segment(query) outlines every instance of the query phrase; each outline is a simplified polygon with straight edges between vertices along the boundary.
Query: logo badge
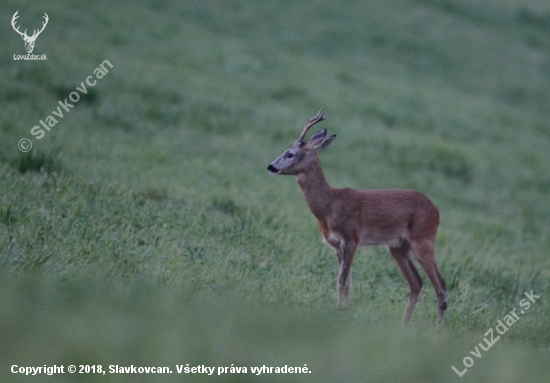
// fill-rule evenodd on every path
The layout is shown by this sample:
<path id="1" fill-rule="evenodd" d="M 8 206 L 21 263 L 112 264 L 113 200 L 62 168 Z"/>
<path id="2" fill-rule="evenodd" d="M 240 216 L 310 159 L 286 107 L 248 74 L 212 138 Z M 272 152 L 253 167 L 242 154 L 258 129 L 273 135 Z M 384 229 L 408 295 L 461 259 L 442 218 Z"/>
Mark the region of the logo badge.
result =
<path id="1" fill-rule="evenodd" d="M 19 31 L 19 26 L 16 25 L 16 21 L 19 16 L 18 11 L 16 11 L 11 20 L 11 24 L 14 30 L 21 36 L 25 43 L 25 48 L 28 54 L 25 56 L 18 56 L 18 58 L 14 55 L 14 59 L 24 59 L 30 60 L 39 59 L 45 59 L 45 55 L 38 56 L 36 55 L 31 55 L 34 49 L 36 40 L 42 32 L 48 23 L 49 19 L 48 15 L 45 13 L 43 17 L 44 19 L 42 26 L 40 30 L 34 29 L 33 33 L 30 37 L 27 33 L 27 29 L 23 32 Z"/>

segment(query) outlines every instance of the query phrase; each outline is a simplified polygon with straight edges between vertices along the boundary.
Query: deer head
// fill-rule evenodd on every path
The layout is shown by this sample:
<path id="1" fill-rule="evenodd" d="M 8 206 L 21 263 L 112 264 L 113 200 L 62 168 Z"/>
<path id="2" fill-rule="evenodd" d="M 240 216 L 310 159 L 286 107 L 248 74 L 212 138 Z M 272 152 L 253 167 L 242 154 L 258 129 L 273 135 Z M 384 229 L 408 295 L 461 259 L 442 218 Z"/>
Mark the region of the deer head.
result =
<path id="1" fill-rule="evenodd" d="M 24 32 L 19 31 L 19 27 L 16 26 L 16 20 L 19 16 L 17 10 L 11 19 L 11 24 L 14 30 L 19 33 L 25 42 L 25 48 L 28 53 L 32 53 L 37 38 L 44 29 L 48 22 L 49 18 L 47 14 L 43 16 L 45 20 L 41 29 L 37 31 L 35 28 L 33 35 L 29 37 L 26 33 L 26 29 Z"/>
<path id="2" fill-rule="evenodd" d="M 302 132 L 297 140 L 280 156 L 267 167 L 268 171 L 273 174 L 296 175 L 304 171 L 316 156 L 316 152 L 327 147 L 336 137 L 336 134 L 326 138 L 327 132 L 326 128 L 321 130 L 312 135 L 308 141 L 304 142 L 303 140 L 308 130 L 314 125 L 324 120 L 322 108 L 316 116 L 308 120 Z"/>

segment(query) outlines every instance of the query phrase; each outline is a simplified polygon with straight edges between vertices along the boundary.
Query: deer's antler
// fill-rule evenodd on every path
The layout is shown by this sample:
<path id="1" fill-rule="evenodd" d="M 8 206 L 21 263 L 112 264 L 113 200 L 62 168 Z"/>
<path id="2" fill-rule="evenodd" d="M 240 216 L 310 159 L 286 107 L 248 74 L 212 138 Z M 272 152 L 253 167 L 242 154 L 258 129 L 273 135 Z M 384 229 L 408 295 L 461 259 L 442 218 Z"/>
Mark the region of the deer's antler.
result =
<path id="1" fill-rule="evenodd" d="M 16 19 L 19 18 L 18 11 L 16 11 L 16 12 L 13 16 L 11 22 L 11 24 L 14 30 L 20 34 L 23 38 L 28 37 L 26 34 L 26 30 L 23 32 L 19 31 L 19 27 L 16 26 Z"/>
<path id="2" fill-rule="evenodd" d="M 45 13 L 43 17 L 44 17 L 45 21 L 44 19 L 42 27 L 39 31 L 35 29 L 32 36 L 28 36 L 26 33 L 27 29 L 23 32 L 20 31 L 18 26 L 16 26 L 16 19 L 19 18 L 18 11 L 16 11 L 12 18 L 11 24 L 14 30 L 20 34 L 22 38 L 26 41 L 31 41 L 35 40 L 38 36 L 44 29 L 48 23 L 49 19 L 48 15 Z"/>
<path id="3" fill-rule="evenodd" d="M 306 124 L 304 128 L 297 141 L 302 141 L 306 134 L 309 129 L 314 125 L 324 120 L 325 120 L 323 116 L 323 109 L 321 108 L 315 117 L 309 119 Z"/>
<path id="4" fill-rule="evenodd" d="M 35 38 L 43 31 L 47 24 L 49 20 L 49 18 L 47 14 L 45 13 L 43 17 L 44 17 L 45 21 L 44 20 L 42 28 L 39 31 L 35 30 L 34 31 L 33 36 L 32 34 L 31 38 Z"/>

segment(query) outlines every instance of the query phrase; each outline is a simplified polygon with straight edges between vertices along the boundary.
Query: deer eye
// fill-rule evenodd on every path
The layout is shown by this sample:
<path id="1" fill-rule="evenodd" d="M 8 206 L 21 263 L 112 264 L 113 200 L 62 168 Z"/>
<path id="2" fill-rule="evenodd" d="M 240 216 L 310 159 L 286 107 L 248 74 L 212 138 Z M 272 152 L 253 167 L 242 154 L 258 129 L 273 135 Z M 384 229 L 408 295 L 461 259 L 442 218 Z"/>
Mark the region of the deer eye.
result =
<path id="1" fill-rule="evenodd" d="M 288 152 L 285 154 L 285 158 L 290 158 L 294 157 L 294 154 L 290 152 Z"/>

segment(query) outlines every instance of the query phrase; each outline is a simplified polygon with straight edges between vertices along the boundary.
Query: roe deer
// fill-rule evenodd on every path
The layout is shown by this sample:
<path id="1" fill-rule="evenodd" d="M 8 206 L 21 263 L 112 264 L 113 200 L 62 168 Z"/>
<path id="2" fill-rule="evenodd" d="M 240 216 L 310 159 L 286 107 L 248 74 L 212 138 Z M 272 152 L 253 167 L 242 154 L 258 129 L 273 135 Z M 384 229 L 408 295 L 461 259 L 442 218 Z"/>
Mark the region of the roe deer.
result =
<path id="1" fill-rule="evenodd" d="M 325 148 L 335 139 L 336 135 L 327 137 L 327 129 L 319 130 L 305 143 L 303 139 L 310 127 L 324 120 L 322 108 L 316 116 L 308 120 L 298 139 L 266 168 L 271 174 L 295 175 L 304 195 L 307 205 L 318 220 L 318 225 L 323 237 L 323 242 L 335 250 L 340 265 L 337 283 L 337 301 L 340 306 L 350 307 L 351 267 L 357 247 L 371 245 L 386 245 L 408 283 L 410 290 L 409 301 L 403 318 L 404 324 L 408 323 L 422 288 L 422 280 L 413 262 L 415 258 L 424 269 L 434 287 L 437 296 L 439 320 L 443 321 L 446 308 L 446 285 L 440 273 L 435 259 L 434 242 L 439 223 L 439 212 L 435 205 L 423 194 L 417 191 L 404 189 L 360 190 L 348 188 L 332 188 L 325 179 L 318 156 L 317 151 Z"/>

